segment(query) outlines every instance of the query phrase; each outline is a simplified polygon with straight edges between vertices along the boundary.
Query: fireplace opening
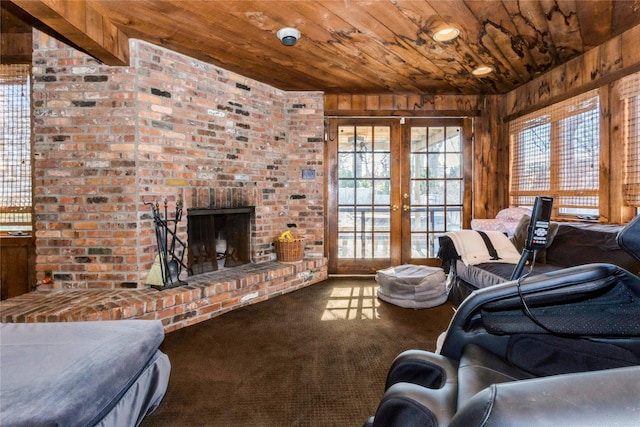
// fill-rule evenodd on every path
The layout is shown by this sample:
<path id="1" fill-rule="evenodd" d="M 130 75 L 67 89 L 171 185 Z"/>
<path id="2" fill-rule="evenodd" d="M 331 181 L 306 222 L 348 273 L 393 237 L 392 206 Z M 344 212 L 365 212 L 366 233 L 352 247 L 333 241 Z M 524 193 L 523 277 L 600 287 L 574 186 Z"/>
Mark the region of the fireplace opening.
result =
<path id="1" fill-rule="evenodd" d="M 188 209 L 187 219 L 188 247 L 188 269 L 189 275 L 195 275 L 250 263 L 251 257 L 251 218 L 254 212 L 254 207 L 246 207 L 244 208 L 212 209 Z"/>

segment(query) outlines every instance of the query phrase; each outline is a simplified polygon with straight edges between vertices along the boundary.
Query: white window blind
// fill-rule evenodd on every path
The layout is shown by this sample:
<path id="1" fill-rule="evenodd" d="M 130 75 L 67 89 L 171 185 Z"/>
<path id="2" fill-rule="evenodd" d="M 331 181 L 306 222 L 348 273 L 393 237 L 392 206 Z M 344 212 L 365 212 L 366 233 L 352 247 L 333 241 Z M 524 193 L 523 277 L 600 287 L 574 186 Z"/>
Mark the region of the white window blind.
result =
<path id="1" fill-rule="evenodd" d="M 626 203 L 631 206 L 640 207 L 640 72 L 639 72 L 621 79 L 620 84 L 621 101 L 623 104 L 623 136 L 625 151 L 625 165 L 624 194 Z"/>
<path id="2" fill-rule="evenodd" d="M 537 111 L 509 122 L 510 154 L 510 202 L 512 206 L 531 206 L 537 195 L 554 196 L 554 207 L 560 215 L 588 215 L 597 216 L 599 211 L 599 175 L 600 153 L 599 100 L 597 89 Z"/>
<path id="3" fill-rule="evenodd" d="M 32 196 L 31 143 L 31 105 L 30 82 L 30 66 L 26 64 L 12 64 L 10 65 L 0 65 L 0 119 L 2 123 L 0 141 L 0 166 L 2 177 L 0 188 L 0 229 L 5 230 L 31 230 Z"/>

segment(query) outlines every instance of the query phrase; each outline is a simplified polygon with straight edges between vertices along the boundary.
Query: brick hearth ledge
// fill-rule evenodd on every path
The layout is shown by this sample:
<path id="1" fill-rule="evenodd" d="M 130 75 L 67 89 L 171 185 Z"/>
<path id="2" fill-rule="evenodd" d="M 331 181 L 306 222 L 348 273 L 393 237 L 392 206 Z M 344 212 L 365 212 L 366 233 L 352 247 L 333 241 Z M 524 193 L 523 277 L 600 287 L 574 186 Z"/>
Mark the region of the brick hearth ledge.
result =
<path id="1" fill-rule="evenodd" d="M 133 319 L 157 319 L 162 321 L 166 333 L 207 320 L 242 306 L 255 303 L 311 285 L 327 278 L 327 258 L 305 260 L 296 264 L 286 264 L 275 262 L 249 264 L 234 268 L 192 276 L 186 279 L 187 285 L 161 291 L 150 288 L 126 289 L 71 289 L 35 291 L 0 302 L 0 314 L 2 323 L 62 322 Z"/>

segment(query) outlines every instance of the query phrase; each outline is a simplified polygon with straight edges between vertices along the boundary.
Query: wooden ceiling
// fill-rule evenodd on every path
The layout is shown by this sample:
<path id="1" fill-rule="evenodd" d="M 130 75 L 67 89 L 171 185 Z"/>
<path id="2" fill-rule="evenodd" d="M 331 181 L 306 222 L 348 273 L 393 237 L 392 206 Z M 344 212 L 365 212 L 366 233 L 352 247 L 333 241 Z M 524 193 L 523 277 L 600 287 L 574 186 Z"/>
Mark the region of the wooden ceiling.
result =
<path id="1" fill-rule="evenodd" d="M 504 93 L 640 24 L 640 0 L 370 0 L 210 1 L 104 0 L 13 0 L 13 4 L 57 34 L 109 65 L 128 65 L 128 38 L 140 39 L 176 51 L 285 90 L 316 90 L 328 93 L 384 93 L 491 94 Z M 461 29 L 460 38 L 446 43 L 435 42 L 430 34 L 445 23 Z M 282 46 L 275 33 L 284 26 L 296 27 L 303 35 L 294 47 Z M 471 70 L 482 63 L 495 67 L 495 73 L 483 78 L 472 76 Z"/>

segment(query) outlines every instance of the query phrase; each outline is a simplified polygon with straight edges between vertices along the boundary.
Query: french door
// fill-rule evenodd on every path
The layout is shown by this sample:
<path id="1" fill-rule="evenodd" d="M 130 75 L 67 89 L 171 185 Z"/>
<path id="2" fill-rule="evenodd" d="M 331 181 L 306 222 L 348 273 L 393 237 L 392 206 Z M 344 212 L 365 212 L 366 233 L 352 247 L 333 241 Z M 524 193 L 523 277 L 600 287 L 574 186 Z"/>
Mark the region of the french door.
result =
<path id="1" fill-rule="evenodd" d="M 438 236 L 446 231 L 460 229 L 470 223 L 470 119 L 426 119 L 372 118 L 364 119 L 342 118 L 331 120 L 326 159 L 329 165 L 328 190 L 328 232 L 329 272 L 333 274 L 365 274 L 394 265 L 407 263 L 437 265 Z"/>

